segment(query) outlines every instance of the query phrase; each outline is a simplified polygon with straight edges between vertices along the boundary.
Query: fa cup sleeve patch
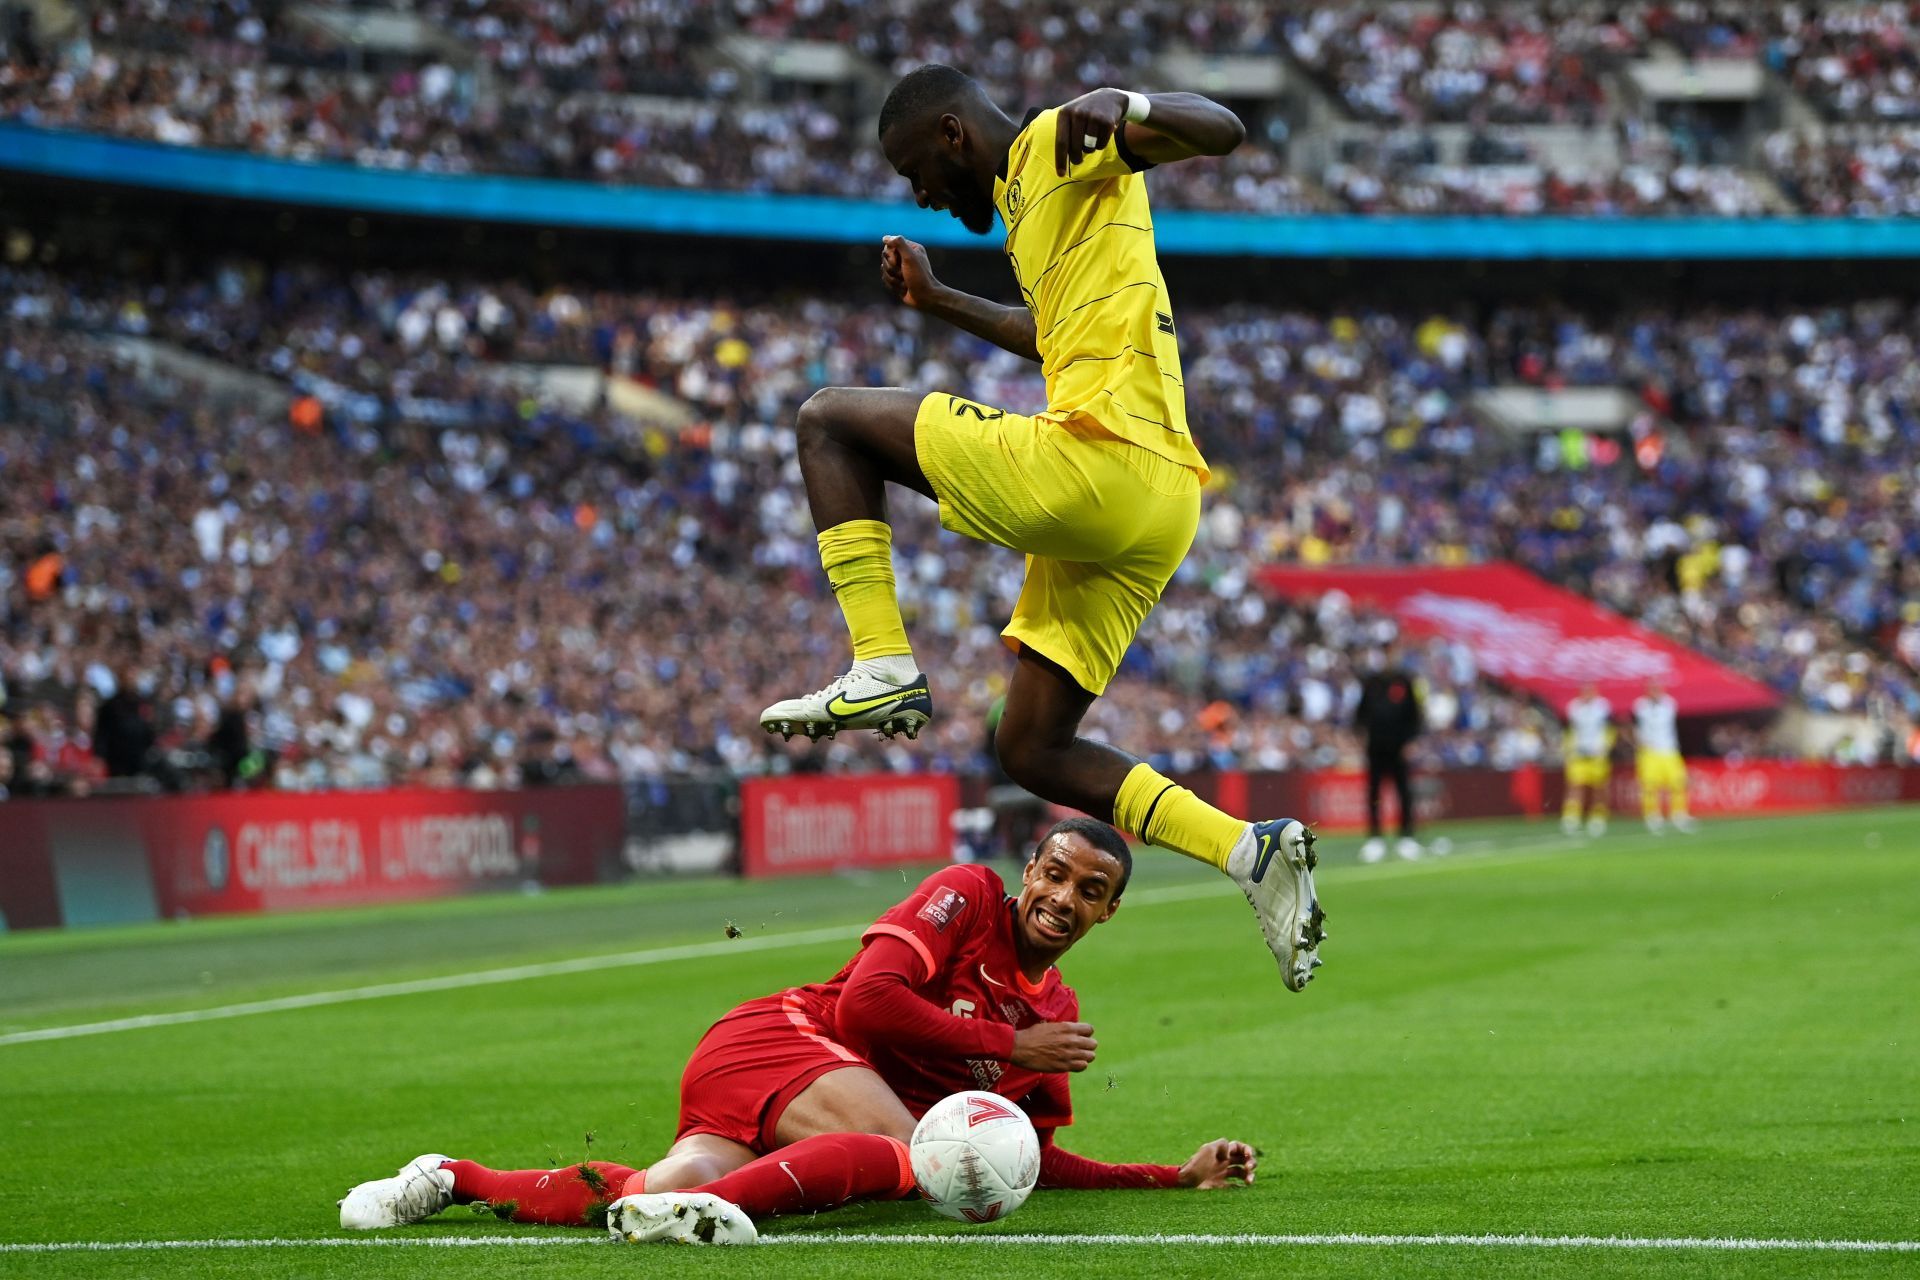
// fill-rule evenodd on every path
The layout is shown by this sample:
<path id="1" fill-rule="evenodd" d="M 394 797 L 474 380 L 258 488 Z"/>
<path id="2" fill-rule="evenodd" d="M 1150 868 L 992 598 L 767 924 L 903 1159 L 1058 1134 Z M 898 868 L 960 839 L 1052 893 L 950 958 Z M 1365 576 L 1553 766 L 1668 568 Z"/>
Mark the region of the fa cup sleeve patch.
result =
<path id="1" fill-rule="evenodd" d="M 918 917 L 934 925 L 937 932 L 943 932 L 950 922 L 965 907 L 966 899 L 952 888 L 946 888 L 930 898 L 918 913 Z"/>

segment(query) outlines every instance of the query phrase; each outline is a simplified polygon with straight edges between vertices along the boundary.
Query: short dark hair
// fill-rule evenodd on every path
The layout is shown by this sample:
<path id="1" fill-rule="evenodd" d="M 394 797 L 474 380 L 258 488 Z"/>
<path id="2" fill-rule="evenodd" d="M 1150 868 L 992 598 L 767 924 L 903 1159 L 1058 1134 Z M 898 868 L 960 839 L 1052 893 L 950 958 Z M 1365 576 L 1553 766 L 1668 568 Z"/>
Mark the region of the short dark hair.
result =
<path id="1" fill-rule="evenodd" d="M 1074 816 L 1059 821 L 1047 831 L 1036 845 L 1028 861 L 1032 862 L 1054 837 L 1061 835 L 1076 835 L 1085 839 L 1100 851 L 1115 859 L 1122 866 L 1122 874 L 1111 899 L 1117 900 L 1123 892 L 1130 878 L 1132 867 L 1131 849 L 1119 832 L 1108 824 L 1086 816 Z"/>
<path id="2" fill-rule="evenodd" d="M 957 106 L 965 97 L 978 92 L 977 84 L 970 76 L 948 65 L 935 63 L 922 65 L 902 77 L 890 91 L 881 109 L 878 122 L 878 135 L 882 138 L 899 122 L 916 120 L 927 114 Z"/>

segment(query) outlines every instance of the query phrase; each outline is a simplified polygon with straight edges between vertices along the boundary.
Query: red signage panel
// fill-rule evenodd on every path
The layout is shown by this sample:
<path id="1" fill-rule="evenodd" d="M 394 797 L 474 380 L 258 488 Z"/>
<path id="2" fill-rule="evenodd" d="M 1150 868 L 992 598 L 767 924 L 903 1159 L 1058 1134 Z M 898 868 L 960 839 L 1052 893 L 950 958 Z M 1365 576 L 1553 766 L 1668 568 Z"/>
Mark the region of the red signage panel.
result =
<path id="1" fill-rule="evenodd" d="M 420 790 L 312 795 L 273 793 L 150 801 L 143 825 L 162 915 L 271 911 L 428 897 L 530 881 L 549 884 L 591 883 L 602 865 L 617 866 L 625 825 L 624 797 L 616 786 L 585 786 L 508 792 Z"/>
<path id="2" fill-rule="evenodd" d="M 58 870 L 62 865 L 145 865 L 151 876 L 154 908 L 161 917 L 291 910 L 440 896 L 532 881 L 550 885 L 591 883 L 620 871 L 626 824 L 625 796 L 617 785 L 585 785 L 517 791 L 408 790 L 322 793 L 229 793 L 187 796 L 14 801 L 0 807 L 0 908 L 12 928 L 59 924 L 79 905 L 62 900 Z"/>
<path id="3" fill-rule="evenodd" d="M 1887 804 L 1920 798 L 1920 769 L 1891 766 L 1852 767 L 1819 762 L 1765 761 L 1734 763 L 1717 759 L 1688 761 L 1688 808 L 1696 816 L 1740 816 Z M 1641 795 L 1631 767 L 1615 770 L 1612 787 L 1614 807 L 1625 817 L 1641 812 Z"/>
<path id="4" fill-rule="evenodd" d="M 749 779 L 742 782 L 741 869 L 748 876 L 774 876 L 947 860 L 952 852 L 951 820 L 959 799 L 959 780 L 948 775 L 808 775 Z"/>

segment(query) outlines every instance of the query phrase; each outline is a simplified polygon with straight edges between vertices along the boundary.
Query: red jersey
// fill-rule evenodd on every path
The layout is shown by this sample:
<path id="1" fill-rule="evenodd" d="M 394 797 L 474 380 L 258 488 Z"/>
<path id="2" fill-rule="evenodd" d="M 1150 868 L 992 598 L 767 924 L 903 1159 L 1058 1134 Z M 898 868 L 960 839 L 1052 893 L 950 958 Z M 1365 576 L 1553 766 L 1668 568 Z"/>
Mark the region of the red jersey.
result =
<path id="1" fill-rule="evenodd" d="M 1010 1063 L 1014 1031 L 1042 1022 L 1078 1021 L 1078 998 L 1053 966 L 1034 984 L 1022 975 L 1014 940 L 1014 900 L 994 872 L 978 865 L 955 865 L 931 874 L 907 899 L 881 916 L 863 935 L 863 947 L 884 936 L 900 940 L 913 950 L 920 964 L 910 983 L 914 995 L 956 1018 L 980 1024 L 966 1053 L 947 1056 L 911 1053 L 862 1034 L 839 1016 L 839 999 L 861 958 L 858 954 L 829 981 L 795 989 L 793 993 L 821 1027 L 832 1028 L 839 1041 L 868 1060 L 916 1118 L 944 1096 L 971 1088 L 994 1092 L 1016 1102 L 1042 1130 L 1072 1123 L 1071 1098 L 1065 1074 L 1036 1072 Z"/>

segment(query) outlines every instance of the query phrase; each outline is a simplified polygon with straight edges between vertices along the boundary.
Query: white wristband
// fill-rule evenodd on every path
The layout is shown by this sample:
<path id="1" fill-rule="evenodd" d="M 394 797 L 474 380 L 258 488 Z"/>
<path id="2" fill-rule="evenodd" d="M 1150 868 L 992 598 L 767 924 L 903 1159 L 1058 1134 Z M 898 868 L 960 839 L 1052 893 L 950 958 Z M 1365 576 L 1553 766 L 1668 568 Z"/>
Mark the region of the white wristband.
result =
<path id="1" fill-rule="evenodd" d="M 1124 118 L 1129 123 L 1142 123 L 1147 120 L 1150 110 L 1150 101 L 1145 94 L 1130 90 L 1121 90 L 1128 98 L 1128 106 Z"/>

